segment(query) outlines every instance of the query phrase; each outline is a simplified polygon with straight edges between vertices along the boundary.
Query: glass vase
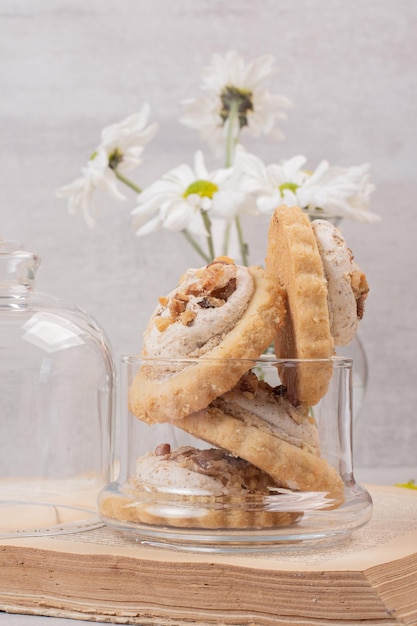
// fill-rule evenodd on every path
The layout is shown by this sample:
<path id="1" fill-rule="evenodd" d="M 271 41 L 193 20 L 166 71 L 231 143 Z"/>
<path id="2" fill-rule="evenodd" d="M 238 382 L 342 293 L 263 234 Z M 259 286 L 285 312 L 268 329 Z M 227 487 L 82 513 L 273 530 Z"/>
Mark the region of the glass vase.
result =
<path id="1" fill-rule="evenodd" d="M 0 387 L 1 399 L 0 432 L 0 537 L 74 532 L 98 525 L 96 500 L 99 489 L 111 479 L 114 381 L 114 361 L 108 340 L 96 321 L 83 311 L 56 298 L 39 292 L 35 288 L 35 276 L 40 263 L 39 257 L 18 243 L 0 241 Z"/>
<path id="2" fill-rule="evenodd" d="M 121 403 L 120 470 L 118 478 L 106 486 L 99 495 L 99 509 L 102 520 L 111 527 L 145 544 L 203 551 L 246 551 L 290 549 L 331 545 L 347 537 L 370 518 L 372 505 L 369 493 L 355 481 L 353 470 L 351 427 L 352 364 L 349 359 L 285 360 L 265 355 L 257 360 L 238 359 L 162 360 L 125 356 L 121 361 L 120 399 Z M 299 400 L 314 397 L 314 406 Z"/>
<path id="3" fill-rule="evenodd" d="M 353 339 L 348 345 L 337 348 L 337 354 L 342 357 L 349 358 L 352 360 L 352 394 L 353 392 L 352 405 L 353 423 L 356 423 L 359 417 L 368 382 L 368 362 L 365 350 L 362 342 L 359 336 L 355 335 Z"/>

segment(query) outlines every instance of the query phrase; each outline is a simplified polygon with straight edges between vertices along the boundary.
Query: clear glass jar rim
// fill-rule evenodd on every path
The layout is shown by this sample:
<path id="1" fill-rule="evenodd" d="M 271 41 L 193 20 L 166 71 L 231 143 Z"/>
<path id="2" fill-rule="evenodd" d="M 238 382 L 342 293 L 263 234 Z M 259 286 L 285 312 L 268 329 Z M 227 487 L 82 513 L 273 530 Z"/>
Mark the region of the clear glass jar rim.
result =
<path id="1" fill-rule="evenodd" d="M 17 256 L 21 258 L 31 258 L 38 255 L 33 252 L 27 249 L 25 245 L 19 241 L 11 240 L 4 240 L 0 238 L 0 256 Z"/>
<path id="2" fill-rule="evenodd" d="M 139 354 L 121 354 L 121 363 L 125 365 L 136 365 L 140 363 L 158 363 L 162 364 L 167 363 L 186 364 L 190 364 L 203 361 L 207 363 L 238 362 L 247 362 L 253 364 L 254 368 L 257 365 L 296 365 L 305 363 L 314 364 L 314 363 L 321 364 L 330 363 L 332 367 L 347 368 L 352 368 L 353 363 L 353 359 L 349 357 L 338 356 L 334 356 L 327 358 L 311 358 L 307 359 L 297 358 L 280 358 L 270 354 L 263 355 L 257 358 L 244 357 L 240 358 L 233 358 L 187 357 L 170 358 L 162 357 L 146 357 Z"/>

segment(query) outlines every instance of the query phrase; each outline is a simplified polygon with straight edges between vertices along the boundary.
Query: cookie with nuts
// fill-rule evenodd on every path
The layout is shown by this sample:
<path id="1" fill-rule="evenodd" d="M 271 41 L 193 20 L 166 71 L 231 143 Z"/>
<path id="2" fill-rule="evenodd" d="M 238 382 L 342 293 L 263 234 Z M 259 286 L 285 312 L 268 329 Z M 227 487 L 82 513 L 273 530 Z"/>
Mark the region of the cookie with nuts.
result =
<path id="1" fill-rule="evenodd" d="M 100 504 L 102 515 L 111 520 L 125 520 L 132 523 L 155 524 L 166 526 L 215 529 L 225 528 L 244 529 L 269 528 L 288 525 L 297 520 L 302 514 L 291 511 L 270 511 L 264 505 L 264 498 L 270 495 L 276 487 L 271 477 L 243 459 L 237 458 L 220 449 L 199 449 L 189 445 L 172 451 L 169 444 L 160 444 L 154 451 L 137 460 L 135 475 L 123 486 L 123 494 L 106 497 Z"/>
<path id="2" fill-rule="evenodd" d="M 264 381 L 258 379 L 254 372 L 246 373 L 233 389 L 212 401 L 208 407 L 179 421 L 178 426 L 195 437 L 226 450 L 231 454 L 244 459 L 273 478 L 275 485 L 297 491 L 321 491 L 325 493 L 328 508 L 339 505 L 343 500 L 344 484 L 338 471 L 330 465 L 326 459 L 321 456 L 318 430 L 306 404 L 294 406 L 286 396 L 286 389 L 280 385 L 274 388 Z"/>
<path id="3" fill-rule="evenodd" d="M 233 387 L 244 373 L 252 367 L 252 359 L 258 358 L 270 344 L 284 318 L 283 292 L 279 283 L 266 278 L 263 268 L 239 266 L 229 257 L 219 257 L 205 267 L 188 270 L 180 280 L 178 286 L 166 296 L 160 299 L 144 333 L 143 362 L 129 390 L 129 408 L 140 420 L 150 423 L 179 420 L 193 412 L 203 409 L 214 399 Z"/>

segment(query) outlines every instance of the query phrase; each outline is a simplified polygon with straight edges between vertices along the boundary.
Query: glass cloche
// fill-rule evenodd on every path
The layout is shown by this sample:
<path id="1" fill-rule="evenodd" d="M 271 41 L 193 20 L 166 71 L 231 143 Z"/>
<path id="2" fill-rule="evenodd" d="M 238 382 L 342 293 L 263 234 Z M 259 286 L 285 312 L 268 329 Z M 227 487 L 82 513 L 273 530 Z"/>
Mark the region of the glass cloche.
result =
<path id="1" fill-rule="evenodd" d="M 95 320 L 80 309 L 37 291 L 34 287 L 35 275 L 40 263 L 39 257 L 18 243 L 0 240 L 0 537 L 74 532 L 98 525 L 96 501 L 98 490 L 111 479 L 113 459 L 112 443 L 113 439 L 115 371 L 112 351 L 106 336 Z"/>

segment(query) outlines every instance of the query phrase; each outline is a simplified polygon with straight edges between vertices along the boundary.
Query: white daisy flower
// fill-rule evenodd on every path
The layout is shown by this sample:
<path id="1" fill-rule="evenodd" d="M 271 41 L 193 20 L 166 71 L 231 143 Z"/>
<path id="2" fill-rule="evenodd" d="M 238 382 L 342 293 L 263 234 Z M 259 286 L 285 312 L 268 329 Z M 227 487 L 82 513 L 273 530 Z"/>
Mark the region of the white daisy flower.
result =
<path id="1" fill-rule="evenodd" d="M 233 186 L 232 182 L 233 168 L 219 169 L 209 173 L 205 165 L 204 158 L 201 151 L 197 151 L 195 155 L 194 168 L 184 164 L 170 171 L 157 181 L 144 190 L 138 197 L 138 206 L 131 212 L 134 217 L 133 224 L 138 236 L 144 235 L 163 227 L 173 231 L 181 231 L 186 230 L 195 235 L 207 235 L 207 225 L 204 219 L 204 213 L 210 213 L 210 217 L 219 218 L 229 221 L 235 217 L 239 212 L 249 212 L 253 207 L 252 203 L 245 204 L 246 195 Z"/>
<path id="2" fill-rule="evenodd" d="M 88 163 L 86 167 L 82 169 L 82 177 L 80 177 L 68 185 L 61 187 L 56 193 L 57 197 L 62 198 L 68 198 L 68 210 L 71 215 L 81 211 L 88 226 L 92 229 L 95 225 L 95 216 L 97 210 L 92 197 L 95 190 L 99 189 L 108 194 L 116 200 L 126 200 L 125 196 L 118 190 L 117 183 L 117 179 L 114 173 L 108 166 L 108 159 L 107 155 L 104 151 L 100 151 L 93 156 Z"/>
<path id="3" fill-rule="evenodd" d="M 148 104 L 144 104 L 142 108 L 139 112 L 128 117 L 122 121 L 104 128 L 101 134 L 101 142 L 97 150 L 99 151 L 104 150 L 108 156 L 109 167 L 123 172 L 127 172 L 136 168 L 142 161 L 142 155 L 145 145 L 149 143 L 155 135 L 158 129 L 157 123 L 153 123 L 147 126 L 150 112 L 150 108 Z"/>
<path id="4" fill-rule="evenodd" d="M 370 196 L 375 186 L 369 183 L 370 165 L 366 164 L 347 168 L 333 167 L 326 161 L 322 161 L 313 173 L 297 191 L 297 196 L 300 203 L 307 211 L 317 217 L 344 217 L 361 222 L 373 222 L 380 219 L 378 215 L 369 211 Z"/>
<path id="5" fill-rule="evenodd" d="M 91 229 L 96 225 L 94 216 L 97 212 L 97 208 L 93 202 L 93 193 L 97 189 L 107 193 L 116 200 L 123 200 L 127 198 L 118 190 L 118 179 L 122 180 L 126 185 L 138 192 L 139 188 L 122 174 L 136 168 L 142 161 L 142 154 L 145 146 L 154 136 L 157 131 L 157 123 L 148 124 L 150 109 L 149 105 L 144 104 L 141 111 L 128 117 L 120 122 L 104 128 L 101 134 L 101 142 L 88 162 L 86 167 L 82 169 L 82 175 L 70 184 L 59 189 L 56 193 L 57 197 L 68 198 L 68 209 L 70 213 L 81 211 L 87 224 Z"/>
<path id="6" fill-rule="evenodd" d="M 280 204 L 299 207 L 312 217 L 346 217 L 357 221 L 368 222 L 378 220 L 379 216 L 369 211 L 370 195 L 374 188 L 369 182 L 369 165 L 346 168 L 332 167 L 326 161 L 322 161 L 313 173 L 303 169 L 307 159 L 300 155 L 276 164 L 266 165 L 257 157 L 246 152 L 239 146 L 236 157 L 236 167 L 240 173 L 242 190 L 254 195 L 258 209 L 263 213 L 270 213 Z"/>
<path id="7" fill-rule="evenodd" d="M 237 187 L 233 168 L 220 169 L 210 172 L 206 168 L 202 151 L 196 151 L 193 168 L 184 164 L 170 171 L 143 191 L 138 197 L 138 206 L 132 211 L 134 227 L 138 236 L 146 235 L 161 228 L 184 233 L 188 240 L 202 257 L 208 261 L 213 259 L 218 253 L 226 254 L 230 237 L 230 227 L 233 220 L 237 221 L 240 214 L 258 212 L 252 197 Z M 198 242 L 203 237 L 208 247 L 208 255 L 204 252 Z M 223 249 L 218 237 L 214 240 L 212 227 L 223 239 Z M 245 246 L 244 242 L 240 242 L 241 249 Z"/>
<path id="8" fill-rule="evenodd" d="M 260 84 L 275 72 L 273 55 L 265 55 L 247 63 L 234 51 L 230 51 L 224 56 L 213 54 L 210 65 L 203 72 L 202 89 L 205 93 L 199 98 L 184 101 L 185 111 L 180 121 L 187 126 L 200 130 L 203 138 L 213 146 L 223 142 L 230 131 L 228 121 L 232 118 L 232 135 L 236 140 L 242 130 L 246 130 L 255 137 L 271 134 L 282 140 L 283 136 L 275 122 L 286 118 L 285 110 L 291 106 L 291 101 L 283 96 L 272 94 Z M 235 116 L 231 115 L 232 106 L 236 107 Z"/>
<path id="9" fill-rule="evenodd" d="M 277 206 L 284 203 L 291 207 L 297 204 L 296 190 L 304 183 L 308 175 L 303 169 L 307 159 L 301 155 L 277 164 L 265 165 L 260 158 L 244 151 L 239 145 L 236 152 L 235 168 L 240 173 L 242 190 L 255 196 L 258 209 L 262 213 L 272 213 Z"/>

